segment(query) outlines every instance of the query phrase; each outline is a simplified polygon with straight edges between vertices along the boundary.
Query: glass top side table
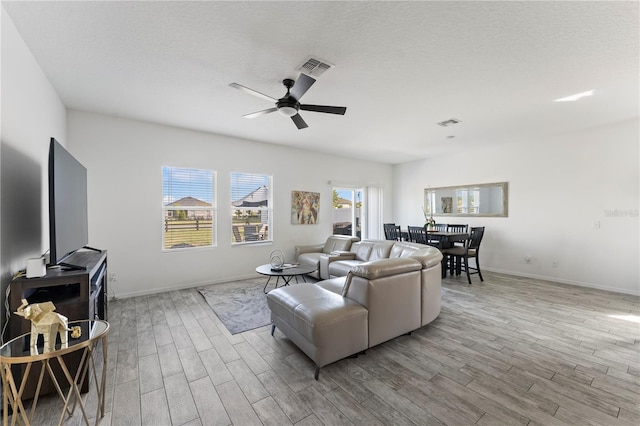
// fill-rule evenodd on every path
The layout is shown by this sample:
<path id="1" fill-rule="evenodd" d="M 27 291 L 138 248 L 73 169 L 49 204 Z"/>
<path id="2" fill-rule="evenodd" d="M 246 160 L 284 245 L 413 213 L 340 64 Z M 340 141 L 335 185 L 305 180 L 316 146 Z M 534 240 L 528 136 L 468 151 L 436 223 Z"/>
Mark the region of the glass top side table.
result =
<path id="1" fill-rule="evenodd" d="M 75 339 L 69 336 L 67 346 L 63 346 L 58 342 L 53 351 L 42 353 L 42 347 L 34 349 L 30 346 L 30 333 L 24 334 L 9 341 L 0 347 L 0 359 L 3 389 L 3 425 L 8 426 L 9 403 L 13 411 L 12 425 L 21 420 L 24 425 L 30 425 L 35 411 L 41 386 L 46 372 L 52 380 L 58 394 L 65 404 L 60 416 L 59 425 L 63 423 L 65 412 L 71 417 L 77 404 L 80 406 L 85 424 L 89 424 L 88 419 L 80 393 L 79 386 L 85 379 L 87 374 L 90 370 L 96 387 L 98 399 L 98 409 L 96 415 L 96 422 L 104 416 L 104 405 L 107 362 L 107 338 L 109 330 L 109 323 L 102 320 L 83 320 L 68 322 L 68 328 L 81 327 L 81 336 Z M 32 404 L 30 416 L 26 411 L 22 402 L 22 395 L 32 366 L 40 364 L 40 369 L 36 391 Z M 75 376 L 71 374 L 62 356 L 77 351 L 83 351 Z M 51 367 L 51 363 L 57 363 L 64 374 L 69 390 L 65 395 L 59 382 Z M 98 344 L 102 344 L 102 374 L 99 382 L 97 375 L 94 355 Z M 14 378 L 12 366 L 23 365 L 23 373 L 18 387 Z"/>

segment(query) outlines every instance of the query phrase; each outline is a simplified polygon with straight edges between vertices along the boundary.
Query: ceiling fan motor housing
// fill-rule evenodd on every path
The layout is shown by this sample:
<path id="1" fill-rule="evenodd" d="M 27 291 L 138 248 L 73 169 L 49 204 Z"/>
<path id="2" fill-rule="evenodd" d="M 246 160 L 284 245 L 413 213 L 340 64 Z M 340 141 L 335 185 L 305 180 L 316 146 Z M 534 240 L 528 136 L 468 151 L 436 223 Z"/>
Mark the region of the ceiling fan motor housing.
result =
<path id="1" fill-rule="evenodd" d="M 279 99 L 276 104 L 277 110 L 283 115 L 289 117 L 293 116 L 297 114 L 300 107 L 299 102 L 295 98 L 291 97 L 289 91 L 294 84 L 294 80 L 288 79 L 284 79 L 283 83 L 287 88 L 287 93 L 284 97 Z"/>

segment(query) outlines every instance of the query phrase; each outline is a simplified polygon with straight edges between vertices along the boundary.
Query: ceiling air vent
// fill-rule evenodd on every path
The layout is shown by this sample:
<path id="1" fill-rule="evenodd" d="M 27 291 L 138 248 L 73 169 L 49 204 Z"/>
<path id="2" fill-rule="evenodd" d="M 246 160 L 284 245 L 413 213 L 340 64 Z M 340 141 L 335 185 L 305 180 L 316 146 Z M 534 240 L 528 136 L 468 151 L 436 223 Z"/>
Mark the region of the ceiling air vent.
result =
<path id="1" fill-rule="evenodd" d="M 302 65 L 298 67 L 298 70 L 310 76 L 315 77 L 319 77 L 326 71 L 334 67 L 334 65 L 320 59 L 312 57 L 308 57 Z"/>
<path id="2" fill-rule="evenodd" d="M 450 119 L 437 123 L 439 126 L 446 127 L 456 124 L 460 123 L 460 120 L 453 118 L 451 119 Z"/>

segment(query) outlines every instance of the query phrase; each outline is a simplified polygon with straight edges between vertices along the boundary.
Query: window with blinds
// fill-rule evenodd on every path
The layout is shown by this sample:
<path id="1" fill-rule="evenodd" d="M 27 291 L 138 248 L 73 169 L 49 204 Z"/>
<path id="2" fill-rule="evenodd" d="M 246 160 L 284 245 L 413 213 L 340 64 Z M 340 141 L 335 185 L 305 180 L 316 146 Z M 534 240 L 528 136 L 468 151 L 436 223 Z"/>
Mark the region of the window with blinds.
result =
<path id="1" fill-rule="evenodd" d="M 215 230 L 216 213 L 215 190 L 215 172 L 208 170 L 170 167 L 164 166 L 162 170 L 163 188 L 163 219 L 162 246 L 163 250 L 187 249 L 198 247 L 212 247 L 216 245 Z"/>
<path id="2" fill-rule="evenodd" d="M 233 172 L 231 176 L 231 205 L 232 227 L 232 244 L 254 243 L 266 241 L 272 241 L 271 225 L 272 211 L 272 176 L 266 175 Z"/>

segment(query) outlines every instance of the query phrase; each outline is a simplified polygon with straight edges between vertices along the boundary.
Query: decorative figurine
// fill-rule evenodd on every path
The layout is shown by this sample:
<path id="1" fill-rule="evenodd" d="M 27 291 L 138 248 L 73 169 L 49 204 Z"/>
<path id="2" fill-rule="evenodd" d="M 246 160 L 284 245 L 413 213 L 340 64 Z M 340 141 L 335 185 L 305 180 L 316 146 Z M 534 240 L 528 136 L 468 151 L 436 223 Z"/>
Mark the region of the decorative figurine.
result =
<path id="1" fill-rule="evenodd" d="M 80 326 L 73 326 L 69 329 L 71 330 L 71 335 L 70 333 L 71 338 L 76 339 L 82 336 L 82 330 Z"/>
<path id="2" fill-rule="evenodd" d="M 30 344 L 32 356 L 38 353 L 37 346 L 38 335 L 42 334 L 44 338 L 44 353 L 50 352 L 55 350 L 56 334 L 59 334 L 62 348 L 68 347 L 67 339 L 68 323 L 67 317 L 54 312 L 56 308 L 52 302 L 46 302 L 33 304 L 29 305 L 26 299 L 22 299 L 22 304 L 17 310 L 15 314 L 31 320 L 31 329 Z"/>

